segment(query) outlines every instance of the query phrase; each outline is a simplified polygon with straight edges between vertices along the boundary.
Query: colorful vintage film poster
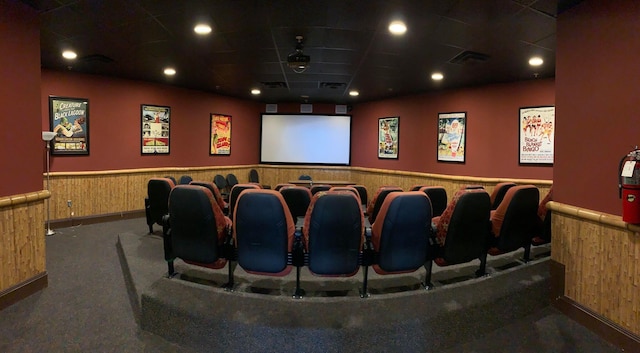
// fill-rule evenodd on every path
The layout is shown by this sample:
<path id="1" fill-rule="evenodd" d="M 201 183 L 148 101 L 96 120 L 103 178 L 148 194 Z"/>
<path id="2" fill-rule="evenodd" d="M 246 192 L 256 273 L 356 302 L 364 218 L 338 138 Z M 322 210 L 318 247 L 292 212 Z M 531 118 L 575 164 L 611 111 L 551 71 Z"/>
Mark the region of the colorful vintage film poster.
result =
<path id="1" fill-rule="evenodd" d="M 388 117 L 386 118 L 379 118 L 379 133 L 378 156 L 380 158 L 398 158 L 398 141 L 399 121 L 399 117 Z"/>
<path id="2" fill-rule="evenodd" d="M 547 107 L 534 107 L 520 108 L 520 126 L 519 163 L 546 164 L 552 164 L 554 159 L 554 141 L 555 119 L 555 107 L 549 106 Z"/>
<path id="3" fill-rule="evenodd" d="M 211 121 L 210 126 L 211 130 L 210 134 L 211 138 L 210 145 L 210 155 L 230 155 L 231 139 L 231 115 L 211 114 Z"/>
<path id="4" fill-rule="evenodd" d="M 438 136 L 437 161 L 465 162 L 465 152 L 466 148 L 465 144 L 466 122 L 466 113 L 462 112 L 457 113 L 440 113 L 438 116 Z"/>
<path id="5" fill-rule="evenodd" d="M 142 105 L 141 107 L 142 123 L 142 154 L 168 154 L 170 150 L 169 140 L 170 136 L 170 108 L 162 106 Z"/>
<path id="6" fill-rule="evenodd" d="M 52 145 L 53 149 L 52 154 L 88 154 L 89 149 L 88 140 L 88 100 L 84 99 L 50 97 L 50 122 L 53 132 L 57 134 L 52 141 Z"/>

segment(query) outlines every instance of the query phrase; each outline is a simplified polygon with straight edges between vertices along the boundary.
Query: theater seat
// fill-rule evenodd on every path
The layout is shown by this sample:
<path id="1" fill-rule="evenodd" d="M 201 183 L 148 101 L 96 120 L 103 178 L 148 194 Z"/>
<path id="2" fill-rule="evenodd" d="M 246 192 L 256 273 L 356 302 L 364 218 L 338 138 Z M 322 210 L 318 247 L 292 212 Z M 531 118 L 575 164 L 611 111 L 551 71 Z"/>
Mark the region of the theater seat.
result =
<path id="1" fill-rule="evenodd" d="M 237 262 L 247 273 L 276 276 L 284 276 L 291 272 L 291 265 L 288 260 L 292 253 L 294 240 L 295 224 L 282 195 L 274 190 L 254 189 L 246 189 L 241 192 L 237 201 L 233 221 L 233 237 L 237 252 Z M 234 283 L 231 271 L 230 273 L 229 284 Z"/>
<path id="2" fill-rule="evenodd" d="M 368 195 L 366 187 L 363 185 L 352 185 L 352 187 L 358 191 L 359 197 L 363 206 L 363 209 L 366 210 L 368 203 Z"/>
<path id="3" fill-rule="evenodd" d="M 170 178 L 151 178 L 148 182 L 148 195 L 145 199 L 145 209 L 146 221 L 149 228 L 149 233 L 153 233 L 153 224 L 158 224 L 162 226 L 163 222 L 162 218 L 169 212 L 168 207 L 169 196 L 171 191 L 175 186 L 175 184 Z"/>
<path id="4" fill-rule="evenodd" d="M 179 180 L 179 184 L 182 185 L 188 185 L 193 180 L 191 176 L 187 175 L 182 175 Z"/>
<path id="5" fill-rule="evenodd" d="M 308 188 L 300 186 L 285 186 L 279 190 L 279 191 L 288 207 L 288 209 L 295 223 L 298 217 L 304 217 L 311 201 L 312 196 L 310 191 Z"/>
<path id="6" fill-rule="evenodd" d="M 503 200 L 507 190 L 514 186 L 516 186 L 516 184 L 511 182 L 502 182 L 504 183 L 500 183 L 496 184 L 490 197 L 491 202 L 492 206 L 492 210 L 496 210 L 500 204 Z"/>
<path id="7" fill-rule="evenodd" d="M 275 191 L 280 191 L 283 187 L 292 186 L 296 186 L 295 184 L 287 183 L 279 183 L 281 184 L 277 184 L 274 188 Z"/>
<path id="8" fill-rule="evenodd" d="M 385 199 L 374 223 L 371 228 L 371 242 L 374 253 L 373 269 L 376 273 L 384 275 L 389 274 L 409 273 L 417 270 L 429 260 L 428 247 L 431 228 L 432 210 L 430 201 L 424 192 L 416 191 L 390 193 Z M 365 278 L 361 292 L 365 297 L 367 294 L 367 270 L 365 266 Z"/>
<path id="9" fill-rule="evenodd" d="M 229 201 L 228 200 L 227 182 L 224 176 L 220 174 L 218 174 L 214 176 L 213 181 L 221 193 L 225 201 Z"/>
<path id="10" fill-rule="evenodd" d="M 238 197 L 243 190 L 250 189 L 260 189 L 260 186 L 257 184 L 242 183 L 244 184 L 238 184 L 234 185 L 230 192 L 229 197 L 229 218 L 233 218 L 234 211 L 235 207 Z"/>
<path id="11" fill-rule="evenodd" d="M 476 259 L 480 259 L 480 266 L 476 272 L 476 276 L 481 276 L 485 274 L 488 243 L 490 235 L 490 196 L 484 189 L 461 189 L 456 192 L 451 201 L 441 216 L 433 218 L 432 223 L 434 227 L 435 235 L 432 248 L 433 252 L 433 261 L 427 261 L 424 266 L 427 271 L 426 284 L 431 287 L 431 276 L 432 264 L 435 263 L 439 266 L 446 266 L 469 262 Z"/>
<path id="12" fill-rule="evenodd" d="M 204 187 L 195 185 L 178 185 L 172 190 L 169 200 L 169 215 L 165 217 L 164 226 L 164 243 L 165 259 L 168 264 L 168 273 L 170 277 L 175 274 L 173 263 L 177 257 L 187 263 L 208 268 L 217 269 L 224 267 L 226 261 L 223 256 L 223 245 L 230 234 L 231 226 L 231 220 L 223 215 L 210 190 Z"/>
<path id="13" fill-rule="evenodd" d="M 193 185 L 202 186 L 208 188 L 212 193 L 216 202 L 225 215 L 228 215 L 228 203 L 224 201 L 224 200 L 219 190 L 215 184 L 211 182 L 199 181 L 192 181 L 189 185 Z"/>
<path id="14" fill-rule="evenodd" d="M 532 245 L 538 246 L 551 242 L 551 211 L 547 209 L 546 205 L 548 202 L 553 200 L 553 187 L 552 185 L 548 192 L 543 199 L 539 204 L 537 213 L 539 225 L 539 235 L 534 237 L 532 241 Z"/>
<path id="15" fill-rule="evenodd" d="M 380 208 L 385 198 L 389 193 L 396 192 L 403 192 L 402 188 L 395 186 L 381 186 L 377 191 L 367 209 L 368 218 L 370 223 L 372 224 L 374 223 Z"/>
<path id="16" fill-rule="evenodd" d="M 230 191 L 235 185 L 239 183 L 237 178 L 234 173 L 229 173 L 225 178 L 227 186 L 227 190 L 230 194 Z"/>
<path id="17" fill-rule="evenodd" d="M 314 195 L 304 220 L 303 233 L 303 244 L 308 257 L 308 267 L 311 273 L 318 276 L 346 277 L 355 275 L 358 271 L 360 266 L 359 259 L 364 239 L 364 218 L 358 198 L 352 192 L 344 191 L 335 192 L 327 191 Z"/>
<path id="18" fill-rule="evenodd" d="M 260 184 L 262 189 L 271 189 L 271 186 L 266 184 L 261 184 L 259 179 L 259 175 L 256 169 L 251 169 L 249 173 L 249 177 L 248 179 L 250 183 L 253 183 Z"/>
<path id="19" fill-rule="evenodd" d="M 440 216 L 444 211 L 446 209 L 448 200 L 447 193 L 445 188 L 441 186 L 426 186 L 421 188 L 418 190 L 425 193 L 431 201 L 433 216 L 434 217 Z"/>
<path id="20" fill-rule="evenodd" d="M 331 189 L 331 185 L 323 184 L 315 184 L 317 185 L 312 185 L 310 188 L 311 194 L 314 195 L 319 192 L 322 191 L 327 191 Z"/>
<path id="21" fill-rule="evenodd" d="M 539 224 L 537 214 L 539 199 L 539 190 L 533 185 L 521 185 L 512 187 L 508 190 L 501 204 L 496 210 L 491 212 L 491 226 L 493 237 L 490 244 L 489 254 L 494 256 L 524 248 L 524 262 L 529 261 L 529 257 L 531 242 L 536 233 Z"/>

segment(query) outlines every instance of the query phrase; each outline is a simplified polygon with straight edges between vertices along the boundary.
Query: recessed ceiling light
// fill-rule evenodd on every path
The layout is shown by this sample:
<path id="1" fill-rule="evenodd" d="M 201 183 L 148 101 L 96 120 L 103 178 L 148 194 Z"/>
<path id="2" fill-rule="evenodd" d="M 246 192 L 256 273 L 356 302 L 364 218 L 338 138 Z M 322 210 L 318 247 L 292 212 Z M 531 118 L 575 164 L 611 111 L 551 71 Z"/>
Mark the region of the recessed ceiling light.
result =
<path id="1" fill-rule="evenodd" d="M 170 76 L 172 76 L 176 74 L 176 70 L 174 68 L 168 67 L 164 69 L 164 74 Z"/>
<path id="2" fill-rule="evenodd" d="M 349 95 L 354 97 L 359 96 L 359 91 L 355 90 L 351 90 L 350 92 L 349 90 Z"/>
<path id="3" fill-rule="evenodd" d="M 203 35 L 209 34 L 212 30 L 212 29 L 209 25 L 205 24 L 198 24 L 194 27 L 194 31 L 196 34 Z"/>
<path id="4" fill-rule="evenodd" d="M 529 65 L 534 66 L 538 66 L 542 65 L 544 61 L 543 60 L 541 57 L 533 57 L 529 59 Z"/>
<path id="5" fill-rule="evenodd" d="M 257 95 L 261 94 L 261 93 L 260 89 L 252 89 L 251 92 L 252 95 Z"/>
<path id="6" fill-rule="evenodd" d="M 443 74 L 439 72 L 436 72 L 431 75 L 432 80 L 439 81 L 443 79 L 444 78 Z"/>
<path id="7" fill-rule="evenodd" d="M 69 50 L 67 50 L 63 52 L 62 55 L 65 59 L 69 59 L 70 60 L 75 59 L 77 58 L 77 54 L 73 51 Z"/>
<path id="8" fill-rule="evenodd" d="M 390 32 L 391 33 L 395 35 L 400 35 L 404 34 L 407 30 L 407 28 L 404 22 L 400 21 L 395 21 L 391 22 L 388 28 Z"/>

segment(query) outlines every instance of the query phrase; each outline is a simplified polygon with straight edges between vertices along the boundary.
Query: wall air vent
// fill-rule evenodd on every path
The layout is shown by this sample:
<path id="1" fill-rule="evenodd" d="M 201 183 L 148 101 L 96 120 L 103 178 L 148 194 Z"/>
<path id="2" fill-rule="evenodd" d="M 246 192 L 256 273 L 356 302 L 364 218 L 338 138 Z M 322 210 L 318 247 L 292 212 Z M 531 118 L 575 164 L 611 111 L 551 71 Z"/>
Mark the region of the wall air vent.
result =
<path id="1" fill-rule="evenodd" d="M 81 61 L 85 63 L 103 63 L 107 64 L 112 63 L 116 60 L 101 54 L 92 54 L 90 55 L 84 56 L 80 58 Z"/>
<path id="2" fill-rule="evenodd" d="M 346 87 L 346 83 L 336 82 L 320 82 L 319 84 L 319 88 L 339 89 L 342 89 Z"/>
<path id="3" fill-rule="evenodd" d="M 450 63 L 457 64 L 469 64 L 482 63 L 487 61 L 490 57 L 489 55 L 482 53 L 471 51 L 464 51 L 456 56 L 449 60 Z"/>
<path id="4" fill-rule="evenodd" d="M 279 81 L 273 81 L 271 82 L 261 82 L 261 86 L 262 85 L 267 88 L 271 89 L 282 88 L 287 88 L 287 84 L 285 82 Z"/>

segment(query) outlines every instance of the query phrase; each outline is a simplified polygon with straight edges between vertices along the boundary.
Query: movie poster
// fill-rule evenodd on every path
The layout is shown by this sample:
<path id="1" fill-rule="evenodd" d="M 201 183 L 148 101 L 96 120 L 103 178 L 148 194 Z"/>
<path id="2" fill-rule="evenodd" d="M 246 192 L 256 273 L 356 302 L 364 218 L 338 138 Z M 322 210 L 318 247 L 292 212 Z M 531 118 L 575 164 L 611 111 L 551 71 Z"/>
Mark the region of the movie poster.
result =
<path id="1" fill-rule="evenodd" d="M 60 155 L 71 154 L 89 155 L 89 106 L 88 99 L 80 98 L 70 98 L 49 96 L 50 122 L 51 131 L 56 134 L 52 141 L 52 148 L 51 153 Z"/>
<path id="2" fill-rule="evenodd" d="M 141 107 L 141 135 L 141 154 L 170 154 L 170 107 L 164 106 L 146 105 L 142 104 Z"/>
<path id="3" fill-rule="evenodd" d="M 555 107 L 551 106 L 546 106 L 542 107 L 528 107 L 520 108 L 519 121 L 520 121 L 519 130 L 520 141 L 519 144 L 519 163 L 523 164 L 527 163 L 534 164 L 553 164 L 554 156 L 554 141 L 555 119 Z"/>
<path id="4" fill-rule="evenodd" d="M 210 155 L 230 155 L 231 139 L 231 115 L 211 114 L 210 121 Z"/>
<path id="5" fill-rule="evenodd" d="M 397 159 L 398 157 L 399 135 L 398 137 L 399 129 L 399 117 L 387 117 L 385 118 L 379 118 L 379 125 L 378 158 L 386 158 Z"/>
<path id="6" fill-rule="evenodd" d="M 437 161 L 456 162 L 464 163 L 466 147 L 465 143 L 466 131 L 466 112 L 454 112 L 452 113 L 438 113 L 438 133 L 437 156 Z"/>

